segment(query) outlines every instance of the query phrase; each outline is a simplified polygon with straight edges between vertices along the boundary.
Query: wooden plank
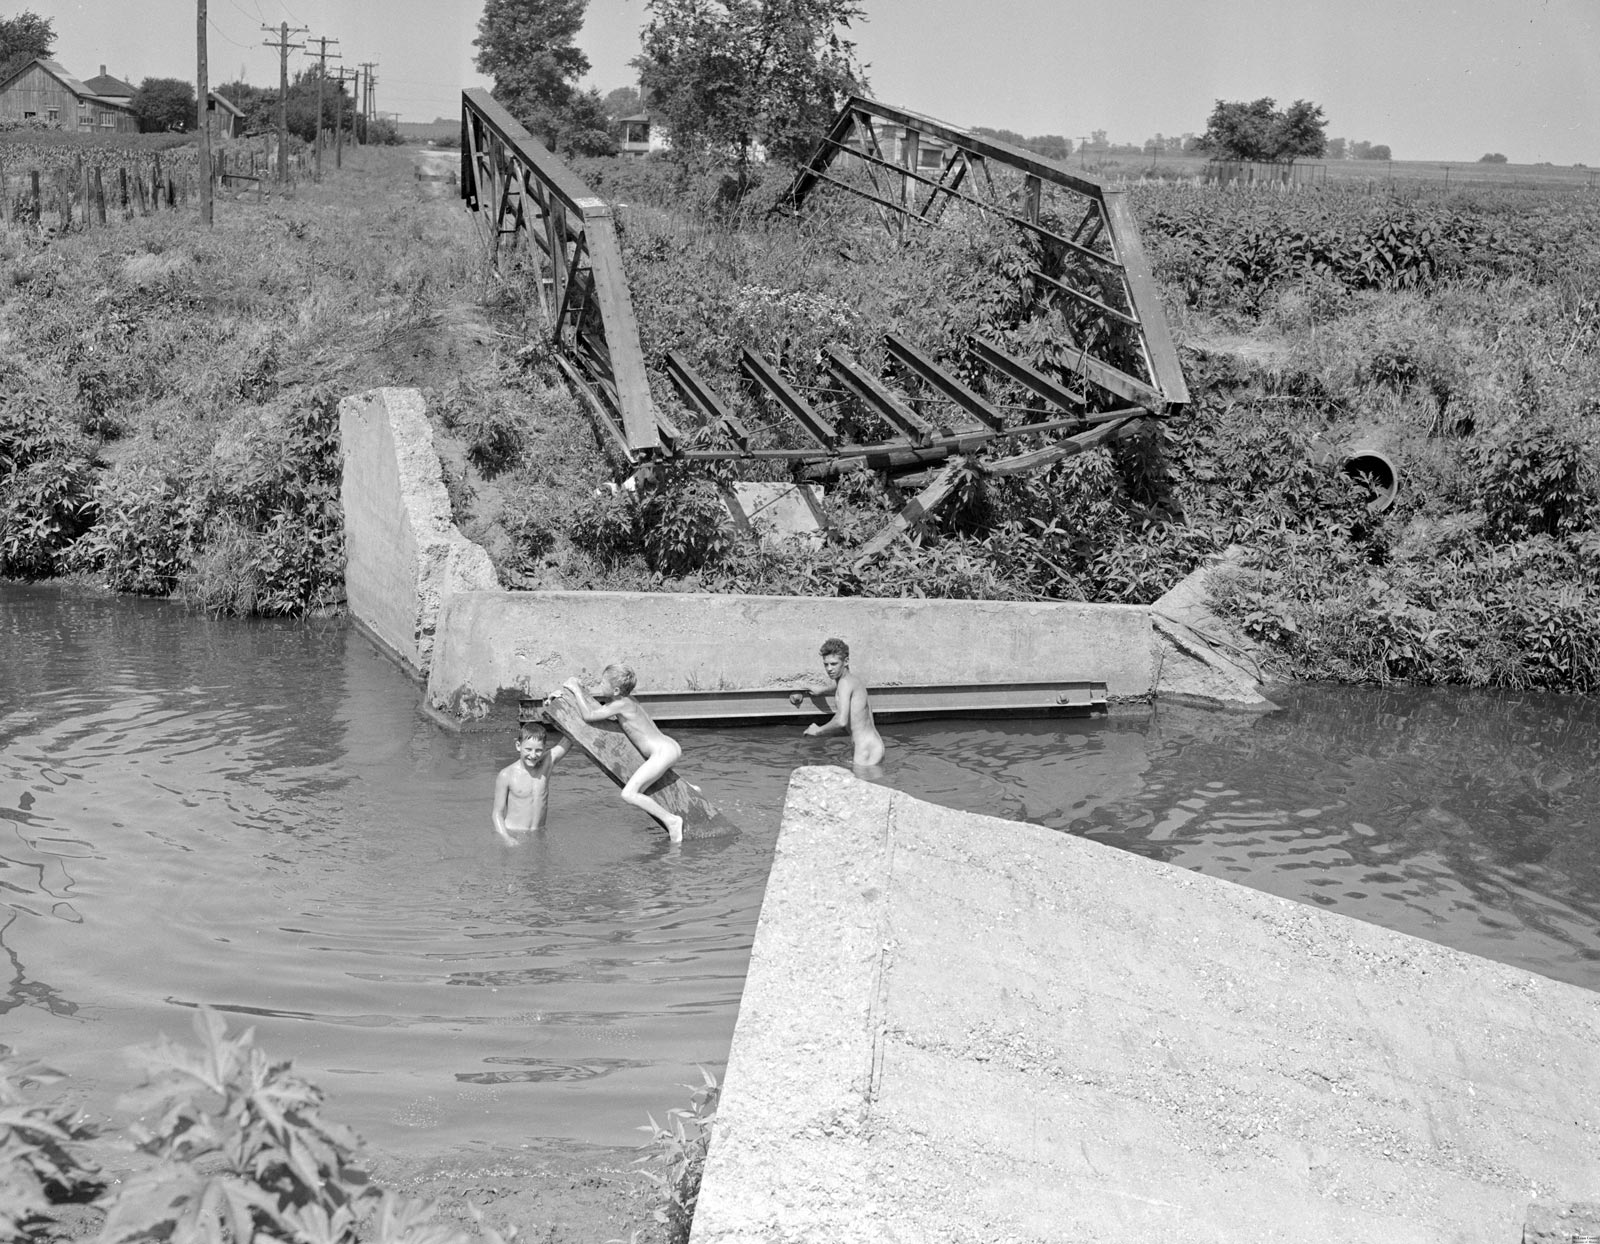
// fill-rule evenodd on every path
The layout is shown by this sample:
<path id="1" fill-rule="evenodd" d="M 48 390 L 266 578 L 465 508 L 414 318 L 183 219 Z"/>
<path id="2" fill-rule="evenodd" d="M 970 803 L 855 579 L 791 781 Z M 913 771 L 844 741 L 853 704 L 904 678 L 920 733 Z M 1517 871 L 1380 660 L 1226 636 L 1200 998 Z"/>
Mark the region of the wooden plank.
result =
<path id="1" fill-rule="evenodd" d="M 702 378 L 694 371 L 678 351 L 671 351 L 665 356 L 666 368 L 670 380 L 688 405 L 710 423 L 723 429 L 732 441 L 741 449 L 748 448 L 749 434 L 745 426 L 721 401 Z"/>
<path id="2" fill-rule="evenodd" d="M 1065 458 L 1082 453 L 1118 438 L 1131 430 L 1136 421 L 1149 412 L 1141 412 L 1098 427 L 1043 448 L 1000 460 L 981 462 L 980 466 L 987 474 L 1003 476 L 1023 473 L 1043 467 Z"/>
<path id="3" fill-rule="evenodd" d="M 932 482 L 920 492 L 889 523 L 862 546 L 854 565 L 859 568 L 886 549 L 901 535 L 921 526 L 926 516 L 947 500 L 955 492 L 957 471 L 964 465 L 964 459 L 958 457 L 951 460 Z"/>
<path id="4" fill-rule="evenodd" d="M 1003 416 L 998 410 L 916 348 L 894 334 L 886 334 L 884 340 L 886 347 L 894 357 L 938 392 L 983 423 L 998 431 L 1004 428 Z"/>
<path id="5" fill-rule="evenodd" d="M 982 361 L 1068 413 L 1081 412 L 1086 399 L 1082 391 L 1069 389 L 1041 373 L 1025 362 L 1007 353 L 991 342 L 975 335 L 969 338 L 970 349 Z"/>
<path id="6" fill-rule="evenodd" d="M 576 703 L 569 695 L 555 695 L 546 699 L 539 709 L 539 717 L 558 729 L 621 789 L 643 762 L 643 757 L 620 729 L 609 723 L 591 724 L 584 721 Z M 682 778 L 675 768 L 669 770 L 644 792 L 674 815 L 684 818 L 685 839 L 721 837 L 739 833 L 739 828 L 705 798 L 701 789 Z"/>
<path id="7" fill-rule="evenodd" d="M 840 438 L 836 429 L 813 409 L 783 378 L 772 363 L 761 355 L 745 347 L 741 357 L 741 371 L 777 401 L 780 406 L 799 422 L 818 444 L 825 448 L 831 449 L 839 444 Z"/>
<path id="8" fill-rule="evenodd" d="M 894 395 L 875 377 L 864 371 L 838 347 L 831 345 L 823 349 L 824 362 L 831 374 L 867 405 L 918 445 L 927 444 L 936 430 L 913 409 Z"/>

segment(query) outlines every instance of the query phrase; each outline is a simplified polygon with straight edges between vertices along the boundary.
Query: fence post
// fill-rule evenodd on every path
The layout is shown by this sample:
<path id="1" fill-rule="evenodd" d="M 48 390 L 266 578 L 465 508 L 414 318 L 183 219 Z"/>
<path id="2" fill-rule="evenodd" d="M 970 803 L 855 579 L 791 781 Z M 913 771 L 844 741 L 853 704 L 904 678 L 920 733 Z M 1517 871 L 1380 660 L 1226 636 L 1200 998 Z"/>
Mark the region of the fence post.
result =
<path id="1" fill-rule="evenodd" d="M 42 222 L 42 215 L 40 177 L 38 169 L 30 170 L 31 192 L 31 213 L 32 223 L 37 226 Z"/>
<path id="2" fill-rule="evenodd" d="M 7 179 L 4 162 L 0 159 L 0 223 L 4 223 L 12 218 L 13 210 L 9 196 Z"/>
<path id="3" fill-rule="evenodd" d="M 107 225 L 106 199 L 101 168 L 97 165 L 93 171 L 93 179 L 95 214 L 99 225 L 103 227 Z"/>
<path id="4" fill-rule="evenodd" d="M 124 221 L 132 218 L 132 205 L 130 201 L 128 176 L 126 167 L 119 165 L 119 203 Z"/>
<path id="5" fill-rule="evenodd" d="M 63 235 L 71 231 L 72 225 L 71 175 L 66 168 L 62 168 L 57 171 L 56 186 L 58 202 L 58 232 Z"/>

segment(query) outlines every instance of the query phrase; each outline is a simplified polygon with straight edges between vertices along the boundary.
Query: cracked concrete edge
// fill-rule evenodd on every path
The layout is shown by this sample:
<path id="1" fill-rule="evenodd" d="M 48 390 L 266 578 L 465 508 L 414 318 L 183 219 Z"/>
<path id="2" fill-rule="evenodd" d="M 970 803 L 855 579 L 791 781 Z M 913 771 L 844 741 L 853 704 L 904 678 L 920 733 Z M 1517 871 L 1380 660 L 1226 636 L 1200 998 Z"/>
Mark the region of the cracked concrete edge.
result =
<path id="1" fill-rule="evenodd" d="M 439 617 L 444 602 L 457 592 L 499 589 L 498 577 L 486 552 L 456 529 L 424 399 L 418 389 L 377 388 L 343 398 L 340 403 L 342 458 L 341 498 L 346 516 L 347 599 L 352 614 L 411 670 L 425 674 L 431 665 Z"/>
<path id="2" fill-rule="evenodd" d="M 780 835 L 753 947 L 728 1065 L 761 1068 L 759 1082 L 730 1075 L 723 1090 L 693 1225 L 693 1244 L 857 1238 L 848 1222 L 872 1196 L 864 1155 L 882 1010 L 872 1004 L 881 991 L 888 937 L 886 924 L 893 806 L 898 794 L 881 786 L 860 784 L 843 768 L 806 767 L 794 770 L 785 804 L 786 816 L 804 820 L 806 833 Z M 855 812 L 846 817 L 835 810 L 845 788 L 855 788 Z M 859 836 L 863 820 L 878 828 L 870 842 Z M 806 1028 L 796 1030 L 796 1015 L 804 1015 Z M 814 917 L 826 916 L 825 932 Z"/>

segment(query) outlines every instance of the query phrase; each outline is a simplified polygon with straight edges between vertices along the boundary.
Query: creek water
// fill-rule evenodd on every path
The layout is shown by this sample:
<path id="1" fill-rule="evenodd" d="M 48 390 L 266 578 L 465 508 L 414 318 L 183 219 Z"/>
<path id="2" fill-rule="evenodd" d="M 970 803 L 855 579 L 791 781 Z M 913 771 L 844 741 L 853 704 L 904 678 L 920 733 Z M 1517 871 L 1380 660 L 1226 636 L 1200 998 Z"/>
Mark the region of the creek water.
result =
<path id="1" fill-rule="evenodd" d="M 417 687 L 344 622 L 217 621 L 167 603 L 0 584 L 0 1042 L 65 1070 L 78 1104 L 102 1114 L 139 1076 L 121 1052 L 165 1034 L 185 1040 L 196 1005 L 213 1006 L 328 1092 L 327 1114 L 389 1150 L 438 1151 L 548 1137 L 627 1145 L 646 1115 L 684 1102 L 698 1063 L 716 1071 L 725 1061 L 790 769 L 799 764 L 844 762 L 839 745 L 778 727 L 682 731 L 687 770 L 744 829 L 736 838 L 671 847 L 579 756 L 557 767 L 548 831 L 514 850 L 493 837 L 488 809 L 494 773 L 513 758 L 510 730 L 450 735 L 416 715 Z M 1278 694 L 1283 710 L 1260 718 L 1166 707 L 1146 717 L 888 724 L 887 783 L 945 805 L 1046 824 L 1592 988 L 1600 988 L 1600 847 L 1595 830 L 1600 710 L 1581 698 L 1299 687 Z"/>

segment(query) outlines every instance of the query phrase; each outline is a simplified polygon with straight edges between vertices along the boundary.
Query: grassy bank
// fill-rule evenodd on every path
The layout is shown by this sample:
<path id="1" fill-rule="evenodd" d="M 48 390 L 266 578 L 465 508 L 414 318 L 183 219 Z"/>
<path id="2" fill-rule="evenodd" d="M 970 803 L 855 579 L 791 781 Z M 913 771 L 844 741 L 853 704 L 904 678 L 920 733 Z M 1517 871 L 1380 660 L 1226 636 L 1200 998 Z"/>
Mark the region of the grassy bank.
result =
<path id="1" fill-rule="evenodd" d="M 407 153 L 370 148 L 350 153 L 343 170 L 267 204 L 219 201 L 213 230 L 202 230 L 193 211 L 166 211 L 55 237 L 22 225 L 0 232 L 0 576 L 40 578 L 80 572 L 119 590 L 186 597 L 218 612 L 292 614 L 331 608 L 343 597 L 336 403 L 343 395 L 380 384 L 415 385 L 448 417 L 481 404 L 508 408 L 543 389 L 506 382 L 523 312 L 518 299 L 485 287 L 477 244 L 456 200 L 417 178 Z"/>

